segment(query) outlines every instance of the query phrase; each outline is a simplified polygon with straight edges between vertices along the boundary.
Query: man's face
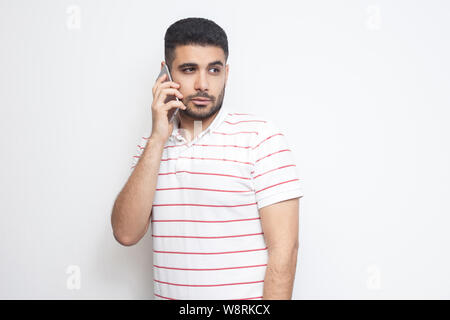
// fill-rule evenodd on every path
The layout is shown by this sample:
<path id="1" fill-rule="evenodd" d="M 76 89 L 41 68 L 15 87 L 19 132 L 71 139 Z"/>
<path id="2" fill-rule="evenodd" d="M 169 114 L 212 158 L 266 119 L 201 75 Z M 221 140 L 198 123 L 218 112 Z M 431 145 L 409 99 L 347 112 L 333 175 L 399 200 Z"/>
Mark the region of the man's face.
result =
<path id="1" fill-rule="evenodd" d="M 175 58 L 170 69 L 173 81 L 180 84 L 179 90 L 183 95 L 182 103 L 187 106 L 186 110 L 178 109 L 182 116 L 187 116 L 195 120 L 202 120 L 210 117 L 220 110 L 222 105 L 224 96 L 226 83 L 228 76 L 228 65 L 225 65 L 225 56 L 222 48 L 214 46 L 186 45 L 182 46 L 177 46 L 175 50 Z M 210 100 L 204 104 L 196 104 L 195 98 L 205 98 Z"/>

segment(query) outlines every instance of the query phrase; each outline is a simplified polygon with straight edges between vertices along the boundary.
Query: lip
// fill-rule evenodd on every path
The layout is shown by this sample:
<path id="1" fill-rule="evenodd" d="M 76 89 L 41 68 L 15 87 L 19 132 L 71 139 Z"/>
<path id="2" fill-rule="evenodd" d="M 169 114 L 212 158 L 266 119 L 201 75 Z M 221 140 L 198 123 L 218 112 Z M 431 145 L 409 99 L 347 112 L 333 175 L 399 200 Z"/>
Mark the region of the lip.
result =
<path id="1" fill-rule="evenodd" d="M 192 99 L 191 101 L 196 104 L 201 105 L 205 105 L 210 104 L 208 103 L 212 100 L 206 99 Z"/>

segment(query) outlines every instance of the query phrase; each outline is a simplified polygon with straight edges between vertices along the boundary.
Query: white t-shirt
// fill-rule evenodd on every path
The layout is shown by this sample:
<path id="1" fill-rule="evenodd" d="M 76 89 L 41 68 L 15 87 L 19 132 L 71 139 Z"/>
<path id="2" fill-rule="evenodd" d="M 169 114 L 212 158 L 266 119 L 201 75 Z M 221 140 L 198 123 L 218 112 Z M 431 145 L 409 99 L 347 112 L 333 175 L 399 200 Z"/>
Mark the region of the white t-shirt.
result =
<path id="1" fill-rule="evenodd" d="M 154 293 L 155 299 L 190 299 L 194 300 L 211 299 L 262 299 L 265 274 L 268 258 L 268 254 L 258 209 L 280 201 L 304 196 L 292 152 L 282 131 L 269 120 L 254 114 L 237 113 L 222 107 L 210 126 L 189 143 L 176 121 L 172 134 L 164 146 L 152 210 L 151 226 L 153 243 L 153 257 Z M 142 153 L 149 136 L 143 136 L 137 154 L 133 158 L 133 170 Z"/>

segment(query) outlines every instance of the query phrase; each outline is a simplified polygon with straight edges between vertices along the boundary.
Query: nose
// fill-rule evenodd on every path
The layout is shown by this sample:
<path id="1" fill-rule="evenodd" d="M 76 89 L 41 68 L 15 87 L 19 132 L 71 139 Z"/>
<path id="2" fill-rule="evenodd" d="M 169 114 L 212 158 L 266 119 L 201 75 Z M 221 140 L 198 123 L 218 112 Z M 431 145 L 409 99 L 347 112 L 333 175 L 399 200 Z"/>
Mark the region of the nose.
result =
<path id="1" fill-rule="evenodd" d="M 203 91 L 207 91 L 209 87 L 208 86 L 207 76 L 205 72 L 198 72 L 197 77 L 195 83 L 195 89 L 198 90 Z"/>

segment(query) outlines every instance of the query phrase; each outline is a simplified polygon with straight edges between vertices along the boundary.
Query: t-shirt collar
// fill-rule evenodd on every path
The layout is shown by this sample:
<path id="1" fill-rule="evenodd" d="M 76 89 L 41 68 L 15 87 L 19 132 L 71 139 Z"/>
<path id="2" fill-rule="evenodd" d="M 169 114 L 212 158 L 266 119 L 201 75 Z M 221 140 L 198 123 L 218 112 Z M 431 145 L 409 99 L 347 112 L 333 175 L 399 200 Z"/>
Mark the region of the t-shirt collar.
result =
<path id="1" fill-rule="evenodd" d="M 213 130 L 217 128 L 223 121 L 225 118 L 227 112 L 225 106 L 224 108 L 224 104 L 222 104 L 222 106 L 214 119 L 207 129 L 202 131 L 196 138 L 195 140 L 199 139 L 200 138 L 204 135 L 209 133 Z M 177 139 L 181 141 L 184 140 L 180 132 L 179 125 L 179 121 L 178 117 L 175 117 L 174 122 L 172 134 L 171 133 L 170 139 Z"/>

